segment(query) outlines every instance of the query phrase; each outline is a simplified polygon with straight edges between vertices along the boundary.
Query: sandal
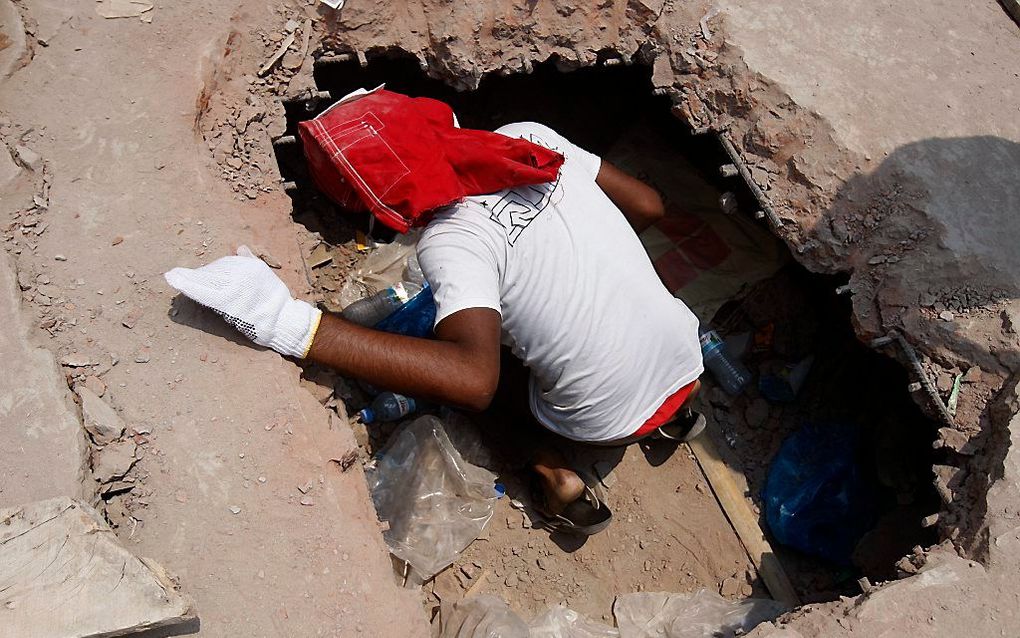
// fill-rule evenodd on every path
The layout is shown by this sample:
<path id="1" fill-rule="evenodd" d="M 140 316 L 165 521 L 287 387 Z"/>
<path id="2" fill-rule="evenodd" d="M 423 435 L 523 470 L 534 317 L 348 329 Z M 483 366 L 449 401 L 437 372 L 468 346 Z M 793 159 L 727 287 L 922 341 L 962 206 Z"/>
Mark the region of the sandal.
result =
<path id="1" fill-rule="evenodd" d="M 581 472 L 576 472 L 585 484 L 585 489 L 581 496 L 567 505 L 560 513 L 554 514 L 549 511 L 544 491 L 537 476 L 533 476 L 531 486 L 532 504 L 536 511 L 545 518 L 541 524 L 551 530 L 581 536 L 591 536 L 605 530 L 612 520 L 612 512 L 599 498 L 589 480 L 591 477 Z"/>
<path id="2" fill-rule="evenodd" d="M 704 432 L 707 423 L 704 415 L 687 407 L 684 413 L 679 415 L 676 419 L 659 427 L 652 435 L 653 438 L 670 440 L 677 442 L 689 442 Z"/>

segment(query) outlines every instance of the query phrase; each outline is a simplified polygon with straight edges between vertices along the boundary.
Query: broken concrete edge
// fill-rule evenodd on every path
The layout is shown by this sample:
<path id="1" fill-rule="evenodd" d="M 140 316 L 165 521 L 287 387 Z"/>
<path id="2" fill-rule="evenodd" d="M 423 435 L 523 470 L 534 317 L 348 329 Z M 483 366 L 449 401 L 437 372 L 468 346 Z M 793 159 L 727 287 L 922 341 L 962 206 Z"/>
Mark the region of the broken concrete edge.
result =
<path id="1" fill-rule="evenodd" d="M 830 228 L 816 227 L 817 211 L 833 208 L 840 181 L 863 172 L 871 159 L 849 150 L 824 118 L 797 105 L 781 85 L 748 69 L 740 49 L 728 38 L 724 23 L 708 52 L 699 48 L 700 56 L 679 49 L 653 27 L 638 37 L 640 19 L 611 46 L 595 50 L 550 46 L 542 60 L 532 52 L 519 56 L 488 56 L 488 61 L 455 59 L 448 49 L 423 40 L 413 47 L 404 43 L 381 46 L 378 39 L 331 25 L 327 32 L 317 23 L 316 43 L 307 55 L 366 65 L 370 57 L 404 55 L 415 58 L 425 73 L 461 90 L 474 90 L 485 76 L 494 73 L 529 73 L 536 62 L 553 60 L 564 71 L 591 65 L 610 59 L 647 64 L 654 70 L 653 84 L 674 103 L 673 113 L 696 133 L 715 133 L 758 202 L 771 229 L 790 249 L 795 259 L 814 273 L 849 273 L 855 311 L 855 332 L 864 344 L 893 330 L 909 332 L 896 317 L 883 317 L 869 263 L 882 247 L 844 244 Z M 313 65 L 304 63 L 296 73 L 287 72 L 275 91 L 253 88 L 266 105 L 280 104 L 279 99 L 299 100 L 315 93 Z M 953 525 L 970 516 L 965 512 L 955 512 L 959 499 L 946 498 L 947 511 L 932 516 L 963 548 L 968 544 Z M 980 475 L 976 464 L 982 456 L 978 445 L 969 440 L 953 451 L 968 450 L 961 469 L 954 466 L 953 477 Z M 785 136 L 812 140 L 788 157 L 780 157 L 777 141 Z M 283 132 L 286 122 L 281 108 L 262 117 L 265 130 Z M 926 360 L 944 360 L 946 352 L 936 352 L 925 342 L 912 341 Z M 762 168 L 772 179 L 772 188 L 758 182 L 748 167 Z M 256 143 L 271 155 L 274 134 L 260 136 Z M 906 366 L 910 363 L 900 354 L 886 352 Z M 915 402 L 930 411 L 924 398 L 914 395 Z M 235 80 L 242 70 L 234 69 Z"/>
<path id="2" fill-rule="evenodd" d="M 848 635 L 855 628 L 863 635 L 876 635 L 883 624 L 900 617 L 907 608 L 914 615 L 929 619 L 935 617 L 916 611 L 917 595 L 925 596 L 936 588 L 950 588 L 965 625 L 967 613 L 986 622 L 1000 612 L 1005 615 L 1011 614 L 1012 595 L 997 591 L 1001 583 L 988 581 L 1012 581 L 1020 561 L 1020 541 L 1015 514 L 1017 500 L 1020 495 L 1020 374 L 1010 378 L 1007 388 L 993 401 L 992 417 L 995 421 L 993 433 L 998 439 L 993 449 L 1003 451 L 1000 457 L 986 459 L 988 470 L 984 478 L 989 484 L 978 504 L 984 508 L 980 521 L 983 527 L 974 535 L 982 540 L 982 545 L 971 552 L 970 559 L 960 556 L 956 547 L 948 540 L 911 557 L 915 570 L 912 575 L 876 586 L 860 595 L 831 602 L 802 607 L 770 623 L 763 624 L 748 634 L 749 638 L 802 638 L 806 636 Z M 942 603 L 932 599 L 927 605 L 934 612 Z M 1007 594 L 998 599 L 989 596 L 990 592 Z M 896 635 L 914 635 L 900 628 Z M 933 635 L 951 635 L 944 632 Z"/>
<path id="3" fill-rule="evenodd" d="M 176 579 L 154 560 L 133 555 L 123 546 L 101 514 L 82 499 L 61 496 L 0 509 L 0 524 L 7 530 L 0 541 L 0 549 L 9 553 L 5 564 L 13 569 L 3 574 L 5 596 L 15 596 L 6 601 L 5 623 L 16 628 L 40 624 L 47 626 L 49 631 L 76 635 L 84 629 L 93 637 L 111 638 L 138 634 L 164 628 L 175 628 L 169 635 L 198 632 L 199 621 L 193 600 L 181 591 Z M 120 590 L 121 602 L 147 600 L 147 608 L 121 613 L 120 621 L 130 620 L 131 626 L 109 626 L 111 616 L 103 612 L 100 600 L 90 600 L 90 596 L 106 596 L 108 592 L 96 590 L 112 584 L 115 592 L 124 580 L 127 573 L 138 590 Z M 31 564 L 40 557 L 49 557 L 49 544 L 60 545 L 55 551 L 72 554 L 50 572 L 33 573 L 31 585 L 18 580 L 25 572 L 18 565 Z M 51 607 L 55 611 L 44 620 L 36 617 L 20 617 L 27 601 L 29 609 L 40 606 Z M 7 545 L 28 534 L 39 534 L 44 525 L 42 537 L 19 549 L 18 544 Z M 85 605 L 85 614 L 95 614 L 85 619 L 77 613 L 67 613 L 66 606 Z M 61 600 L 68 592 L 61 588 L 76 578 L 82 582 L 71 582 L 73 599 Z M 77 537 L 95 537 L 84 547 L 73 541 Z M 121 577 L 114 583 L 102 583 L 102 577 L 113 578 L 118 571 Z M 75 551 L 88 551 L 88 558 L 78 558 Z M 55 533 L 48 530 L 62 523 L 62 527 Z M 137 565 L 129 568 L 128 562 L 136 559 Z M 136 579 L 141 573 L 147 576 L 142 582 Z M 110 628 L 95 632 L 104 623 Z M 141 591 L 146 586 L 156 588 L 147 592 Z M 150 620 L 151 616 L 162 614 L 162 618 Z M 44 518 L 28 520 L 33 514 Z M 153 591 L 160 592 L 153 599 L 150 595 Z M 123 567 L 110 565 L 123 561 Z"/>
<path id="4" fill-rule="evenodd" d="M 25 325 L 19 337 L 35 351 L 42 362 L 38 367 L 40 373 L 52 376 L 54 380 L 67 379 L 53 352 L 36 338 L 29 326 Z M 67 496 L 89 499 L 98 498 L 98 492 L 88 490 L 89 458 L 89 440 L 83 427 L 79 428 L 80 438 L 78 448 L 79 453 L 75 472 L 78 477 L 79 490 Z M 54 382 L 64 388 L 63 399 L 69 413 L 76 416 L 79 426 L 81 426 L 80 412 L 73 395 L 59 380 Z M 9 269 L 14 282 L 13 286 L 16 294 L 18 290 L 18 272 L 16 262 L 5 252 L 0 257 L 0 268 Z M 13 311 L 28 318 L 22 299 L 15 299 Z"/>

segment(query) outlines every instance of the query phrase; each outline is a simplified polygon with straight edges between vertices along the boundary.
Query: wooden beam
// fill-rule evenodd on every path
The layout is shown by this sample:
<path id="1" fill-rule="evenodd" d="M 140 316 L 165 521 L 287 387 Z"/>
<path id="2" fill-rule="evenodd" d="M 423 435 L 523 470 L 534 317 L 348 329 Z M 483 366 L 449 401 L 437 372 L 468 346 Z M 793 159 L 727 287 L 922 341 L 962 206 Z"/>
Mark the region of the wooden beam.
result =
<path id="1" fill-rule="evenodd" d="M 1020 0 L 999 0 L 1001 4 L 1013 19 L 1020 27 Z"/>
<path id="2" fill-rule="evenodd" d="M 771 547 L 738 485 L 735 471 L 724 462 L 709 435 L 705 434 L 688 443 L 719 503 L 763 581 L 774 599 L 792 608 L 801 605 L 800 601 L 781 564 Z"/>

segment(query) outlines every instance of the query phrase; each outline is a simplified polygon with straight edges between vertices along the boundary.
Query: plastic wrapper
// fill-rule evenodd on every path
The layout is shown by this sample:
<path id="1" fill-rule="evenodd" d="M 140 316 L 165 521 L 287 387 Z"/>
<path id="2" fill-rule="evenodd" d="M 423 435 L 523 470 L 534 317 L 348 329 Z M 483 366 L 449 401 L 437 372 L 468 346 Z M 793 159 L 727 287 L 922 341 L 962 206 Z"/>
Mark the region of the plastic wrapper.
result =
<path id="1" fill-rule="evenodd" d="M 746 599 L 738 601 L 729 601 L 715 593 L 702 589 L 692 594 L 650 593 L 635 593 L 618 596 L 613 608 L 621 638 L 729 638 L 749 631 L 760 623 L 773 619 L 784 611 L 784 607 L 775 601 L 767 599 Z"/>
<path id="2" fill-rule="evenodd" d="M 858 465 L 859 434 L 856 427 L 838 424 L 809 424 L 789 436 L 784 442 L 770 465 L 764 493 L 766 519 L 772 533 L 780 543 L 841 565 L 849 565 L 854 548 L 863 535 L 875 522 L 875 498 Z"/>
<path id="3" fill-rule="evenodd" d="M 389 525 L 384 538 L 392 554 L 411 565 L 425 581 L 450 564 L 482 531 L 492 515 L 497 494 L 494 488 L 495 474 L 465 461 L 448 436 L 440 420 L 432 416 L 423 416 L 405 425 L 394 434 L 373 465 L 367 468 L 366 477 L 378 517 Z"/>
<path id="4" fill-rule="evenodd" d="M 408 258 L 415 253 L 420 232 L 415 230 L 404 234 L 397 235 L 391 243 L 379 245 L 370 252 L 361 263 L 358 268 L 346 281 L 338 296 L 339 306 L 344 309 L 349 304 L 392 286 L 401 281 Z"/>
<path id="5" fill-rule="evenodd" d="M 617 629 L 594 621 L 566 607 L 559 605 L 532 620 L 529 625 L 530 633 L 530 638 L 620 638 L 621 634 Z"/>
<path id="6" fill-rule="evenodd" d="M 580 614 L 561 605 L 552 608 L 527 624 L 501 599 L 486 594 L 458 601 L 451 605 L 444 604 L 434 624 L 433 636 L 437 638 L 620 638 L 620 633 L 614 628 L 595 622 Z"/>
<path id="7" fill-rule="evenodd" d="M 452 604 L 444 604 L 434 624 L 433 637 L 438 638 L 530 638 L 529 626 L 501 599 L 488 595 L 481 595 L 458 601 Z"/>
<path id="8" fill-rule="evenodd" d="M 433 326 L 436 315 L 436 308 L 431 288 L 426 284 L 422 290 L 406 303 L 376 325 L 375 328 L 382 331 L 414 337 L 429 338 L 433 337 Z"/>

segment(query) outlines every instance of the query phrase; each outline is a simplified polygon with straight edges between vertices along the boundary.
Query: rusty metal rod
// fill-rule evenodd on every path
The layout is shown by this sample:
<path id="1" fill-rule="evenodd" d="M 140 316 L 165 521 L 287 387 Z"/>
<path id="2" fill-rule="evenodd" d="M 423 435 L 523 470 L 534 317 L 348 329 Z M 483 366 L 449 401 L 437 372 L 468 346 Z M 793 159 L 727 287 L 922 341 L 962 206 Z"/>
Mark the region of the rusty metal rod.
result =
<path id="1" fill-rule="evenodd" d="M 739 173 L 746 183 L 758 201 L 770 225 L 777 231 L 781 229 L 782 223 L 775 212 L 766 196 L 759 186 L 755 182 L 748 168 L 732 143 L 724 132 L 717 132 L 717 136 L 731 160 L 732 164 L 736 166 Z"/>
<path id="2" fill-rule="evenodd" d="M 948 410 L 930 379 L 922 366 L 920 361 L 914 349 L 898 331 L 892 331 L 887 335 L 894 339 L 898 344 L 911 365 L 920 382 L 945 423 L 955 427 L 955 420 Z"/>

